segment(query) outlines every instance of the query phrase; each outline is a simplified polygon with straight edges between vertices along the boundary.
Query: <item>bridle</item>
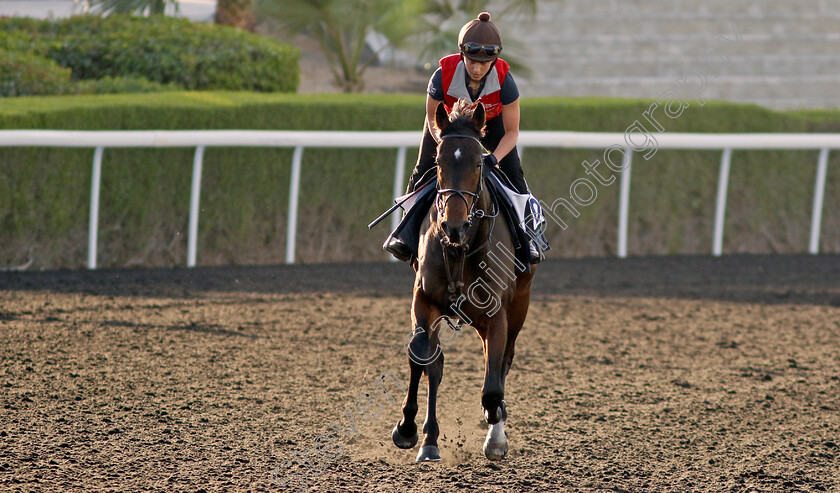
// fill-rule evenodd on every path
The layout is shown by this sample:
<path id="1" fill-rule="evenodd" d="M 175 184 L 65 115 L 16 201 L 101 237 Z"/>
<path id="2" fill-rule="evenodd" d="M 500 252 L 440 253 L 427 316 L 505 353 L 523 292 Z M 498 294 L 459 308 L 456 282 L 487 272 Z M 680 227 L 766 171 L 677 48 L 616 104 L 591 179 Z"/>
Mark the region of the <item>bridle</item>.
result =
<path id="1" fill-rule="evenodd" d="M 492 230 L 492 225 L 488 236 L 482 244 L 467 253 L 470 248 L 470 244 L 453 245 L 446 234 L 441 235 L 440 241 L 443 253 L 444 268 L 448 280 L 447 288 L 450 303 L 455 303 L 459 297 L 464 285 L 462 281 L 466 258 L 482 250 L 489 241 Z M 438 217 L 441 217 L 448 200 L 454 196 L 460 197 L 469 207 L 467 218 L 467 239 L 472 238 L 472 234 L 482 218 L 494 219 L 493 226 L 499 210 L 495 206 L 493 213 L 489 214 L 477 206 L 482 190 L 484 167 L 484 162 L 482 158 L 479 165 L 479 178 L 477 187 L 474 192 L 461 189 L 438 189 L 435 201 Z M 488 152 L 479 139 L 472 135 L 460 134 L 448 134 L 441 136 L 441 140 L 449 138 L 470 138 L 479 144 L 482 153 Z M 449 256 L 446 252 L 452 252 L 456 258 L 454 265 L 450 266 Z M 466 197 L 472 197 L 472 204 Z"/>
<path id="2" fill-rule="evenodd" d="M 475 192 L 461 189 L 438 189 L 435 204 L 439 216 L 442 214 L 448 200 L 454 196 L 460 197 L 469 207 L 467 218 L 468 225 L 472 225 L 473 218 L 478 218 L 485 217 L 486 213 L 480 209 L 476 210 L 477 203 L 482 190 L 484 164 L 482 159 L 479 165 L 479 178 L 477 188 Z M 486 151 L 479 139 L 472 135 L 460 134 L 448 134 L 441 136 L 441 140 L 452 138 L 466 138 L 474 140 L 479 145 L 481 150 Z M 466 196 L 472 197 L 472 203 L 468 200 Z"/>

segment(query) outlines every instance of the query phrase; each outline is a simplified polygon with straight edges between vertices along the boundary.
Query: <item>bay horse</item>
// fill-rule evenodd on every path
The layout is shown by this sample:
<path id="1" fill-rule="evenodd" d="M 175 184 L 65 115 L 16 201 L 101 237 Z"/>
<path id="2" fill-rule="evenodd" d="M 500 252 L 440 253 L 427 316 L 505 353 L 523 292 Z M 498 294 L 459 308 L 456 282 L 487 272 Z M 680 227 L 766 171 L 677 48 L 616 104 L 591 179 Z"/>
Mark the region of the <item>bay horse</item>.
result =
<path id="1" fill-rule="evenodd" d="M 443 376 L 444 356 L 441 347 L 465 323 L 474 327 L 483 343 L 485 370 L 481 401 L 489 428 L 483 449 L 487 459 L 500 460 L 507 454 L 508 446 L 504 426 L 506 421 L 505 380 L 513 360 L 515 342 L 527 315 L 531 285 L 536 265 L 531 265 L 529 269 L 515 258 L 513 236 L 505 215 L 500 213 L 488 190 L 480 140 L 485 123 L 485 111 L 482 104 L 473 105 L 460 101 L 448 115 L 442 102 L 438 105 L 434 121 L 442 136 L 437 148 L 437 189 L 434 204 L 424 222 L 416 261 L 411 316 L 413 328 L 407 348 L 409 354 L 410 382 L 402 408 L 403 417 L 392 430 L 392 439 L 397 447 L 407 449 L 414 447 L 419 439 L 414 419 L 418 411 L 417 398 L 420 377 L 425 373 L 428 384 L 428 406 L 423 430 L 425 438 L 416 458 L 416 462 L 441 461 L 438 445 L 439 429 L 436 413 L 437 392 Z"/>

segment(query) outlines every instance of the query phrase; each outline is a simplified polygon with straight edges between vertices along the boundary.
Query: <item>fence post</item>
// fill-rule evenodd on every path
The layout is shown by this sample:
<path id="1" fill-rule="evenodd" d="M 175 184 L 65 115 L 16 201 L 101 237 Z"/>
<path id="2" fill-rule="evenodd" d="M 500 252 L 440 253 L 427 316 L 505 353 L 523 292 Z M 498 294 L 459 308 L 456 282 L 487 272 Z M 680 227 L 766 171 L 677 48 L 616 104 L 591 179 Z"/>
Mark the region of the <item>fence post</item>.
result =
<path id="1" fill-rule="evenodd" d="M 408 151 L 404 145 L 398 148 L 397 157 L 395 167 L 395 175 L 393 187 L 393 191 L 394 197 L 398 197 L 402 195 L 404 191 L 406 151 Z M 391 229 L 392 231 L 397 228 L 402 217 L 399 211 L 395 211 L 391 217 Z M 395 262 L 399 261 L 394 257 L 389 255 L 390 261 Z"/>
<path id="2" fill-rule="evenodd" d="M 624 148 L 623 169 L 621 176 L 619 205 L 618 241 L 617 250 L 617 258 L 627 258 L 627 252 L 628 221 L 629 215 L 629 204 L 630 184 L 632 161 L 632 149 L 628 147 Z"/>
<path id="3" fill-rule="evenodd" d="M 809 253 L 815 255 L 819 253 L 819 243 L 821 223 L 828 162 L 829 152 L 829 148 L 823 148 L 820 152 L 818 162 L 818 166 L 815 184 L 813 204 L 809 249 Z"/>
<path id="4" fill-rule="evenodd" d="M 295 260 L 295 252 L 298 206 L 298 202 L 301 167 L 303 146 L 297 146 L 294 151 L 290 184 L 289 211 L 287 226 L 286 259 L 286 264 L 293 264 Z"/>
<path id="5" fill-rule="evenodd" d="M 722 256 L 722 249 L 724 229 L 724 224 L 727 195 L 732 149 L 728 148 L 723 151 L 721 160 L 716 204 L 712 252 L 713 256 L 718 257 Z"/>
<path id="6" fill-rule="evenodd" d="M 197 146 L 194 158 L 191 191 L 188 232 L 188 242 L 187 265 L 188 269 L 196 266 L 199 208 L 200 190 L 203 164 L 204 146 Z"/>
<path id="7" fill-rule="evenodd" d="M 88 255 L 88 269 L 96 269 L 97 265 L 98 222 L 100 191 L 102 158 L 104 147 L 98 146 L 95 150 L 92 169 L 91 190 L 91 198 L 89 216 Z"/>

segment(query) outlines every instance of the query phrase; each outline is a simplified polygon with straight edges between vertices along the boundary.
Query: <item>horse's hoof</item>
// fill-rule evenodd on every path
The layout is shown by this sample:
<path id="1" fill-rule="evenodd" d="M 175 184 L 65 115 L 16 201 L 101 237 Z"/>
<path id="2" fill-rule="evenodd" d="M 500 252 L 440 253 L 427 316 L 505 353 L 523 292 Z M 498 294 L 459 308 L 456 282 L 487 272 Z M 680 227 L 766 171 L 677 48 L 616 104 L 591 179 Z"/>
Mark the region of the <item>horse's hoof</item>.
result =
<path id="1" fill-rule="evenodd" d="M 426 445 L 421 448 L 416 458 L 416 462 L 437 462 L 441 461 L 441 458 L 438 447 L 433 445 Z"/>
<path id="2" fill-rule="evenodd" d="M 392 431 L 392 438 L 394 443 L 398 448 L 405 449 L 409 449 L 414 447 L 418 441 L 418 435 L 416 431 L 412 437 L 404 437 L 399 431 L 399 425 L 395 425 Z"/>
<path id="3" fill-rule="evenodd" d="M 483 450 L 485 455 L 487 459 L 495 461 L 503 459 L 507 455 L 508 449 L 508 445 L 507 441 L 502 442 L 498 443 L 489 442 L 490 438 L 489 435 L 484 444 Z"/>
<path id="4" fill-rule="evenodd" d="M 500 460 L 504 458 L 508 451 L 508 443 L 506 434 L 504 428 L 506 421 L 502 420 L 497 423 L 490 426 L 485 440 L 483 449 L 486 457 L 490 460 Z M 500 406 L 497 410 L 497 415 L 506 415 L 504 407 Z"/>

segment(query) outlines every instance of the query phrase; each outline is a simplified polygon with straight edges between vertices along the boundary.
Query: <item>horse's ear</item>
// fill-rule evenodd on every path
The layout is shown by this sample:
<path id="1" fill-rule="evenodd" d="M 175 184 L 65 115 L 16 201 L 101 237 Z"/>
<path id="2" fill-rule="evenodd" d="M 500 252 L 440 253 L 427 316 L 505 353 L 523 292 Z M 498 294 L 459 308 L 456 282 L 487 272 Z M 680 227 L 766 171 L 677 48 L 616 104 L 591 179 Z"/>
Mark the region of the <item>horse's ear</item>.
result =
<path id="1" fill-rule="evenodd" d="M 482 131 L 485 125 L 485 121 L 486 115 L 485 111 L 484 104 L 480 102 L 478 102 L 475 109 L 473 113 L 472 120 L 473 124 L 477 130 Z"/>
<path id="2" fill-rule="evenodd" d="M 435 122 L 437 127 L 439 131 L 443 131 L 447 127 L 449 123 L 449 117 L 446 111 L 444 103 L 440 102 L 436 108 L 435 117 Z"/>

